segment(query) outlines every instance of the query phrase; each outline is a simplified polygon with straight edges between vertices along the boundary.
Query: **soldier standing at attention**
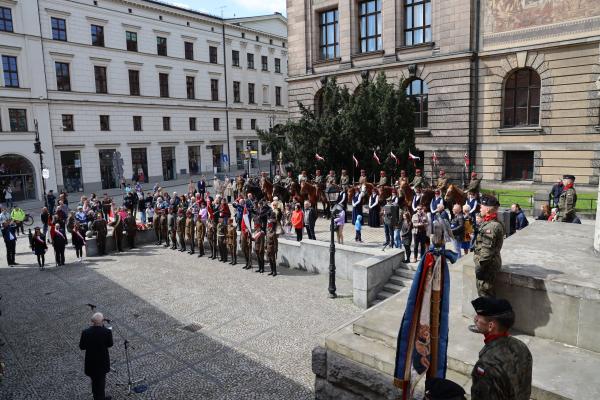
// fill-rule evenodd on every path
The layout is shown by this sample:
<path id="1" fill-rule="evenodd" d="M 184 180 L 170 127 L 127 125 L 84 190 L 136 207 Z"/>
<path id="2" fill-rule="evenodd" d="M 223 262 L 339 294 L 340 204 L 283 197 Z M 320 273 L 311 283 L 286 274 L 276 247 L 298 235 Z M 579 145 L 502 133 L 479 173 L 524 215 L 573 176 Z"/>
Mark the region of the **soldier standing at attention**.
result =
<path id="1" fill-rule="evenodd" d="M 179 251 L 182 252 L 186 250 L 185 239 L 185 217 L 183 214 L 183 209 L 181 208 L 177 211 L 178 215 L 176 221 L 176 229 L 177 237 L 179 245 Z"/>
<path id="2" fill-rule="evenodd" d="M 186 213 L 185 228 L 185 239 L 190 248 L 189 252 L 187 253 L 191 255 L 195 253 L 194 249 L 195 243 L 194 238 L 195 226 L 192 208 L 188 208 Z"/>
<path id="3" fill-rule="evenodd" d="M 275 231 L 274 226 L 274 221 L 270 220 L 267 225 L 266 244 L 266 252 L 267 258 L 269 262 L 271 271 L 268 275 L 277 276 L 277 272 L 276 268 L 277 264 L 276 257 L 277 259 L 278 243 L 278 237 Z"/>
<path id="4" fill-rule="evenodd" d="M 221 219 L 217 226 L 217 240 L 219 252 L 219 262 L 227 262 L 227 226 L 223 217 Z"/>
<path id="5" fill-rule="evenodd" d="M 445 194 L 448 187 L 449 182 L 444 169 L 440 169 L 436 188 L 440 190 L 443 194 Z"/>
<path id="6" fill-rule="evenodd" d="M 124 225 L 126 233 L 126 236 L 129 248 L 135 248 L 135 239 L 137 231 L 136 219 L 133 216 L 131 211 L 128 211 L 128 214 L 124 221 Z"/>
<path id="7" fill-rule="evenodd" d="M 199 254 L 198 253 L 198 257 L 202 257 L 205 253 L 204 248 L 204 241 L 206 233 L 206 226 L 200 215 L 199 215 L 196 221 L 196 227 L 195 236 Z"/>
<path id="8" fill-rule="evenodd" d="M 387 177 L 385 171 L 380 171 L 380 178 L 377 186 L 380 187 L 386 186 L 387 184 Z"/>
<path id="9" fill-rule="evenodd" d="M 350 178 L 347 173 L 347 170 L 343 169 L 342 168 L 340 180 L 340 184 L 344 192 L 345 190 L 345 193 L 348 189 L 350 184 Z"/>
<path id="10" fill-rule="evenodd" d="M 231 265 L 237 265 L 237 232 L 236 228 L 233 224 L 233 220 L 231 217 L 228 221 L 227 230 L 227 234 L 226 238 L 228 250 L 231 257 Z"/>
<path id="11" fill-rule="evenodd" d="M 210 221 L 209 219 L 209 224 L 207 230 L 207 234 L 209 245 L 211 252 L 210 260 L 211 259 L 216 259 L 217 257 L 217 226 L 216 221 L 215 219 L 211 219 Z"/>
<path id="12" fill-rule="evenodd" d="M 104 219 L 102 213 L 98 212 L 96 219 L 92 224 L 91 230 L 96 234 L 97 240 L 98 255 L 106 255 L 106 239 L 108 230 L 107 229 L 107 223 Z"/>
<path id="13" fill-rule="evenodd" d="M 532 356 L 526 345 L 521 341 L 510 336 L 508 331 L 514 325 L 515 315 L 510 304 L 507 300 L 487 297 L 480 297 L 472 301 L 476 314 L 474 321 L 475 325 L 468 327 L 474 332 L 484 335 L 485 345 L 479 353 L 479 358 L 474 366 L 472 374 L 471 400 L 529 400 L 531 395 L 532 377 Z"/>
<path id="14" fill-rule="evenodd" d="M 472 172 L 470 182 L 466 190 L 468 192 L 473 192 L 479 194 L 480 190 L 481 181 L 480 177 L 479 179 L 476 172 Z"/>
<path id="15" fill-rule="evenodd" d="M 422 176 L 421 175 L 422 171 L 420 169 L 416 169 L 415 173 L 415 177 L 413 179 L 410 183 L 411 188 L 416 189 L 416 188 L 420 188 L 422 189 L 424 185 L 424 181 Z"/>
<path id="16" fill-rule="evenodd" d="M 260 222 L 256 222 L 254 226 L 254 234 L 252 237 L 252 239 L 255 243 L 254 247 L 255 253 L 257 257 L 259 266 L 258 270 L 254 272 L 264 273 L 264 267 L 265 261 L 264 263 L 265 243 L 265 234 L 262 229 Z"/>
<path id="17" fill-rule="evenodd" d="M 577 195 L 574 186 L 575 176 L 571 175 L 563 175 L 563 190 L 559 198 L 558 207 L 558 211 L 556 215 L 556 220 L 563 222 L 573 222 L 577 218 L 575 212 L 575 208 L 577 199 Z"/>
<path id="18" fill-rule="evenodd" d="M 161 237 L 162 239 L 161 231 L 161 227 L 160 223 L 161 215 L 162 214 L 161 210 L 157 205 L 155 208 L 155 212 L 152 220 L 153 226 L 154 231 L 156 239 L 156 245 L 161 245 Z"/>
<path id="19" fill-rule="evenodd" d="M 118 212 L 114 212 L 114 220 L 110 224 L 113 228 L 113 233 L 114 247 L 115 251 L 122 252 L 123 226 L 123 222 L 121 216 Z"/>
<path id="20" fill-rule="evenodd" d="M 243 269 L 252 269 L 251 252 L 251 239 L 250 234 L 249 227 L 242 223 L 241 234 L 241 248 L 244 255 L 246 261 L 245 265 Z"/>
<path id="21" fill-rule="evenodd" d="M 162 230 L 164 233 L 165 243 L 165 247 L 169 247 L 174 250 L 176 247 L 176 231 L 175 227 L 176 221 L 176 217 L 174 214 L 174 210 L 171 206 L 167 210 L 163 209 L 163 214 L 161 218 Z"/>
<path id="22" fill-rule="evenodd" d="M 493 196 L 489 195 L 485 195 L 481 197 L 480 209 L 480 213 L 483 220 L 479 226 L 474 248 L 475 273 L 477 281 L 477 287 L 479 296 L 484 296 L 495 297 L 495 290 L 494 286 L 497 273 L 500 271 L 502 263 L 500 253 L 503 243 L 505 232 L 503 225 L 497 219 L 497 210 L 499 206 L 499 201 Z"/>

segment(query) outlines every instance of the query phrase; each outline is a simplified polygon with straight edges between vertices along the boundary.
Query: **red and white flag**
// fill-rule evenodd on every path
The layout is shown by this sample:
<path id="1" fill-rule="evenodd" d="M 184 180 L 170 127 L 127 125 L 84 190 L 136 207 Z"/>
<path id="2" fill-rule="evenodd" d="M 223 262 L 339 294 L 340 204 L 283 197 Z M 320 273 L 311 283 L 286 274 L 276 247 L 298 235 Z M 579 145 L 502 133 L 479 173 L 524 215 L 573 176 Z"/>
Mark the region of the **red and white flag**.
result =
<path id="1" fill-rule="evenodd" d="M 390 157 L 394 159 L 397 165 L 398 163 L 399 165 L 399 160 L 396 155 L 392 152 L 390 152 Z"/>
<path id="2" fill-rule="evenodd" d="M 378 165 L 382 164 L 380 162 L 380 160 L 375 151 L 374 150 L 373 157 L 373 158 L 377 163 Z"/>
<path id="3" fill-rule="evenodd" d="M 420 157 L 414 155 L 410 152 L 409 151 L 408 157 L 409 159 L 414 161 L 416 160 L 420 160 Z"/>
<path id="4" fill-rule="evenodd" d="M 352 157 L 355 164 L 355 167 L 358 168 L 359 164 L 359 162 L 357 158 L 356 158 L 354 154 L 353 153 Z"/>
<path id="5" fill-rule="evenodd" d="M 437 166 L 438 164 L 438 157 L 435 151 L 434 151 L 432 155 L 432 160 L 433 164 Z"/>
<path id="6" fill-rule="evenodd" d="M 470 164 L 470 160 L 468 154 L 468 152 L 465 152 L 463 158 L 464 158 L 464 162 L 466 169 Z"/>
<path id="7" fill-rule="evenodd" d="M 250 223 L 249 218 L 248 211 L 246 207 L 244 207 L 243 212 L 243 214 L 241 224 L 241 229 L 243 233 L 245 233 L 250 230 Z"/>
<path id="8" fill-rule="evenodd" d="M 316 160 L 319 161 L 324 161 L 326 160 L 317 153 L 315 155 Z"/>

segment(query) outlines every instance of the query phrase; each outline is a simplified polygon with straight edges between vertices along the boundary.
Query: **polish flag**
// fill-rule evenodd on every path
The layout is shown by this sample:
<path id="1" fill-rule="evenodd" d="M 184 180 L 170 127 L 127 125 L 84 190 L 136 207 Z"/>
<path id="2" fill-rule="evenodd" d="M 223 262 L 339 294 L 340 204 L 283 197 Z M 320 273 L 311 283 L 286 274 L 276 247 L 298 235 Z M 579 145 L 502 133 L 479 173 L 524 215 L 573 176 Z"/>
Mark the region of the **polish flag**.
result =
<path id="1" fill-rule="evenodd" d="M 418 157 L 409 152 L 408 157 L 409 159 L 414 161 L 416 160 L 420 160 L 420 157 Z"/>
<path id="2" fill-rule="evenodd" d="M 245 233 L 250 230 L 250 223 L 249 218 L 248 211 L 246 207 L 244 207 L 242 219 L 241 224 L 241 229 L 243 233 Z"/>
<path id="3" fill-rule="evenodd" d="M 464 159 L 465 168 L 466 166 L 467 168 L 470 164 L 469 155 L 468 157 L 468 152 L 465 152 L 463 157 Z"/>
<path id="4" fill-rule="evenodd" d="M 354 153 L 352 157 L 355 164 L 355 167 L 358 168 L 359 164 L 359 163 L 358 159 L 354 156 Z"/>
<path id="5" fill-rule="evenodd" d="M 435 151 L 434 151 L 432 155 L 432 160 L 434 165 L 438 165 L 438 157 Z"/>
<path id="6" fill-rule="evenodd" d="M 315 155 L 316 160 L 319 161 L 324 161 L 326 160 L 317 153 Z"/>
<path id="7" fill-rule="evenodd" d="M 399 161 L 395 154 L 392 152 L 390 152 L 390 156 L 396 161 L 396 164 L 399 164 Z"/>
<path id="8" fill-rule="evenodd" d="M 378 165 L 382 164 L 380 162 L 380 160 L 375 151 L 374 150 L 373 157 L 373 158 L 377 163 Z"/>

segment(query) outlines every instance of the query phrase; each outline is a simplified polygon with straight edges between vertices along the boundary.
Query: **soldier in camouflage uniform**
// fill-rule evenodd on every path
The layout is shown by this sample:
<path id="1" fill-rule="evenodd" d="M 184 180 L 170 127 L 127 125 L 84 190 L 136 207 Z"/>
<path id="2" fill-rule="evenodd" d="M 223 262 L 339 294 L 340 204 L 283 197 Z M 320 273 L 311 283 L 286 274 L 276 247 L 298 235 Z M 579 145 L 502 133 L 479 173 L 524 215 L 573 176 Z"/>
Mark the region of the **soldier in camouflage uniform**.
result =
<path id="1" fill-rule="evenodd" d="M 155 211 L 152 222 L 152 224 L 156 239 L 156 245 L 161 245 L 161 237 L 162 239 L 161 232 L 160 220 L 161 216 L 161 211 L 162 210 L 157 207 L 155 207 L 154 211 Z"/>
<path id="2" fill-rule="evenodd" d="M 237 197 L 243 194 L 243 187 L 245 182 L 243 177 L 240 175 L 238 175 L 236 179 L 236 192 L 235 196 Z"/>
<path id="3" fill-rule="evenodd" d="M 254 233 L 252 236 L 252 241 L 254 241 L 254 247 L 255 253 L 257 257 L 259 269 L 254 272 L 264 273 L 264 268 L 265 264 L 264 260 L 265 246 L 265 234 L 261 226 L 261 222 L 256 222 L 254 226 Z"/>
<path id="4" fill-rule="evenodd" d="M 323 177 L 321 174 L 321 170 L 316 170 L 315 172 L 315 176 L 313 180 L 313 183 L 319 187 L 322 188 L 323 184 Z"/>
<path id="5" fill-rule="evenodd" d="M 344 191 L 347 191 L 349 187 L 350 183 L 350 178 L 347 173 L 347 170 L 343 169 L 342 168 L 340 179 L 340 185 Z"/>
<path id="6" fill-rule="evenodd" d="M 426 184 L 421 174 L 423 172 L 419 169 L 416 169 L 415 173 L 415 177 L 413 179 L 410 183 L 410 186 L 414 189 L 418 187 L 422 189 L 423 188 L 424 188 Z"/>
<path id="7" fill-rule="evenodd" d="M 401 170 L 400 175 L 397 182 L 397 187 L 400 188 L 404 183 L 408 184 L 408 178 L 405 170 Z"/>
<path id="8" fill-rule="evenodd" d="M 276 271 L 277 264 L 276 257 L 277 259 L 278 245 L 278 238 L 277 234 L 274 229 L 275 225 L 275 220 L 270 220 L 267 225 L 266 244 L 266 252 L 267 258 L 269 262 L 271 271 L 268 275 L 277 276 L 277 269 Z"/>
<path id="9" fill-rule="evenodd" d="M 336 173 L 332 170 L 330 170 L 325 182 L 326 187 L 328 190 L 331 186 L 335 186 L 337 184 L 337 180 L 335 174 Z"/>
<path id="10" fill-rule="evenodd" d="M 575 212 L 575 208 L 577 199 L 577 195 L 574 186 L 575 176 L 571 175 L 563 175 L 563 190 L 559 198 L 558 211 L 555 217 L 557 221 L 564 222 L 573 222 L 577 218 Z"/>
<path id="11" fill-rule="evenodd" d="M 171 244 L 170 248 L 173 250 L 177 250 L 177 216 L 175 213 L 175 209 L 169 206 L 169 213 L 167 217 L 167 221 L 169 234 L 168 233 Z M 168 246 L 168 240 L 167 243 Z"/>
<path id="12" fill-rule="evenodd" d="M 226 238 L 228 251 L 231 257 L 231 265 L 237 265 L 237 232 L 236 228 L 233 224 L 233 219 L 230 218 L 228 222 L 226 234 Z"/>
<path id="13" fill-rule="evenodd" d="M 196 221 L 195 232 L 195 236 L 198 249 L 198 257 L 202 257 L 205 253 L 204 248 L 204 241 L 206 233 L 206 226 L 199 216 L 198 217 Z"/>
<path id="14" fill-rule="evenodd" d="M 514 323 L 515 316 L 510 303 L 506 300 L 487 297 L 481 297 L 472 301 L 476 314 L 474 319 L 475 325 L 468 328 L 472 331 L 484 335 L 485 345 L 479 353 L 479 358 L 472 371 L 471 400 L 529 400 L 531 395 L 532 377 L 532 356 L 526 345 L 519 340 L 510 336 L 508 332 Z"/>
<path id="15" fill-rule="evenodd" d="M 160 242 L 164 241 L 165 243 L 164 247 L 169 247 L 169 234 L 168 221 L 168 217 L 167 213 L 170 212 L 166 209 L 160 209 L 160 216 L 159 220 L 160 230 Z"/>
<path id="16" fill-rule="evenodd" d="M 477 287 L 479 296 L 486 296 L 495 297 L 495 290 L 494 286 L 497 273 L 500 271 L 502 263 L 500 253 L 502 247 L 505 234 L 504 226 L 497 219 L 497 210 L 499 206 L 498 200 L 493 196 L 484 195 L 481 199 L 480 206 L 481 215 L 483 222 L 479 225 L 474 247 L 474 255 L 475 271 L 477 282 Z"/>
<path id="17" fill-rule="evenodd" d="M 183 213 L 183 209 L 179 208 L 177 213 L 178 215 L 176 221 L 176 229 L 177 237 L 179 245 L 179 251 L 182 252 L 186 250 L 185 237 L 186 218 Z"/>
<path id="18" fill-rule="evenodd" d="M 286 189 L 289 189 L 290 186 L 294 181 L 291 170 L 290 172 L 289 170 L 287 173 L 287 176 L 280 181 L 281 185 Z"/>
<path id="19" fill-rule="evenodd" d="M 444 169 L 440 169 L 436 188 L 440 190 L 442 194 L 446 195 L 445 194 L 447 190 L 449 182 Z"/>
<path id="20" fill-rule="evenodd" d="M 260 187 L 262 191 L 266 190 L 264 188 L 265 181 L 266 182 L 270 184 L 271 183 L 269 178 L 267 174 L 267 172 L 263 171 L 261 173 L 260 183 Z"/>
<path id="21" fill-rule="evenodd" d="M 362 169 L 361 169 L 360 173 L 359 182 L 358 180 L 359 185 L 363 185 L 367 183 L 368 181 L 367 175 L 366 174 L 366 170 Z"/>
<path id="22" fill-rule="evenodd" d="M 476 172 L 472 172 L 471 177 L 470 183 L 466 189 L 467 192 L 473 192 L 477 194 L 478 195 L 480 191 L 481 179 L 479 178 L 478 177 Z"/>
<path id="23" fill-rule="evenodd" d="M 215 219 L 209 221 L 209 224 L 207 230 L 207 236 L 211 253 L 210 259 L 216 259 L 218 251 L 217 250 L 217 224 Z"/>
<path id="24" fill-rule="evenodd" d="M 387 181 L 388 183 L 387 177 L 385 171 L 380 171 L 380 178 L 377 186 L 380 187 L 387 186 Z"/>
<path id="25" fill-rule="evenodd" d="M 242 227 L 241 232 L 241 248 L 244 255 L 246 261 L 245 265 L 243 269 L 252 269 L 251 252 L 251 232 L 249 231 L 249 227 Z"/>
<path id="26" fill-rule="evenodd" d="M 227 239 L 226 235 L 227 231 L 227 226 L 224 220 L 222 218 L 217 225 L 217 242 L 219 253 L 219 261 L 223 262 L 227 262 Z"/>
<path id="27" fill-rule="evenodd" d="M 195 253 L 195 241 L 194 239 L 195 227 L 192 209 L 188 209 L 186 213 L 185 228 L 185 242 L 189 245 L 190 249 L 188 252 L 190 255 Z"/>
<path id="28" fill-rule="evenodd" d="M 303 170 L 300 175 L 298 179 L 298 182 L 301 186 L 302 182 L 308 182 L 307 170 Z"/>

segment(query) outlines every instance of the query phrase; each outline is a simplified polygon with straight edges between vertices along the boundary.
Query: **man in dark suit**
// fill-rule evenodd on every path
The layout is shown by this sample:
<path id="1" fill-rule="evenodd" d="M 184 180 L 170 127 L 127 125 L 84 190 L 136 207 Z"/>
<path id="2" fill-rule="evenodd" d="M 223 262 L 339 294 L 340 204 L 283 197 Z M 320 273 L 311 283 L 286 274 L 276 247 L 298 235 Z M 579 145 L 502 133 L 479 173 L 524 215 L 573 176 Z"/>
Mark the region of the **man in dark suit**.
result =
<path id="1" fill-rule="evenodd" d="M 94 400 L 111 400 L 110 396 L 105 396 L 105 383 L 106 375 L 110 369 L 110 361 L 108 348 L 112 347 L 113 344 L 112 331 L 103 326 L 104 316 L 100 313 L 95 313 L 91 318 L 92 326 L 82 331 L 79 348 L 86 351 L 85 358 L 85 366 L 84 370 L 85 374 L 91 378 L 92 386 L 92 391 Z"/>

